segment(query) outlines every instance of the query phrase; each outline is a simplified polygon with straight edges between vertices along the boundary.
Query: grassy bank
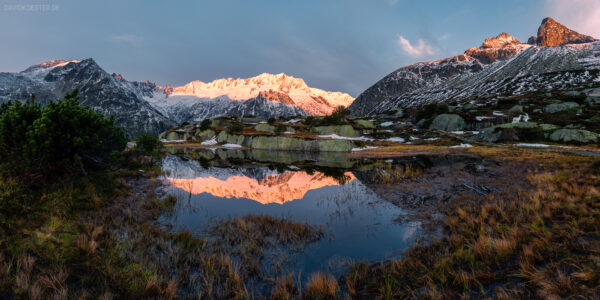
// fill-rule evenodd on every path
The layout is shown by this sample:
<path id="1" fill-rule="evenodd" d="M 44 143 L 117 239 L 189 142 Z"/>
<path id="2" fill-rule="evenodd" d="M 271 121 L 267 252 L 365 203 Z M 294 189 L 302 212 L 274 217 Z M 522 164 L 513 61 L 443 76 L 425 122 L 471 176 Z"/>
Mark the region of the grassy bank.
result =
<path id="1" fill-rule="evenodd" d="M 374 297 L 386 299 L 409 298 L 536 298 L 570 298 L 591 299 L 600 297 L 600 191 L 600 164 L 588 157 L 514 149 L 498 152 L 497 148 L 476 148 L 469 151 L 497 158 L 501 153 L 506 159 L 523 160 L 538 163 L 539 170 L 528 175 L 528 181 L 532 188 L 527 190 L 516 190 L 493 194 L 477 199 L 454 199 L 454 208 L 448 211 L 445 218 L 443 236 L 425 245 L 415 246 L 405 254 L 404 258 L 375 265 L 360 264 L 353 267 L 341 282 L 352 298 L 367 298 Z"/>

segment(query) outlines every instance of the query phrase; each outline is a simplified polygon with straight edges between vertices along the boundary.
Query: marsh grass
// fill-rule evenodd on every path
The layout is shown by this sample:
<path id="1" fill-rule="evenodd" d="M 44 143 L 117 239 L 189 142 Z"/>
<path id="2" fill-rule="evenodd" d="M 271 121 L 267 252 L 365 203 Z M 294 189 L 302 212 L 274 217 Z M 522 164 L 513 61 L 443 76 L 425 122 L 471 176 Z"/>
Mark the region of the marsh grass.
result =
<path id="1" fill-rule="evenodd" d="M 247 215 L 243 217 L 238 217 L 221 221 L 214 225 L 209 230 L 210 234 L 215 237 L 219 237 L 216 243 L 237 247 L 251 252 L 256 251 L 262 253 L 262 249 L 266 247 L 272 247 L 278 245 L 287 245 L 302 246 L 308 243 L 316 241 L 323 237 L 324 233 L 320 226 L 314 226 L 307 223 L 300 223 L 282 218 L 278 218 L 268 215 Z"/>
<path id="2" fill-rule="evenodd" d="M 508 154 L 515 159 L 529 159 L 554 164 L 545 170 L 532 173 L 527 177 L 532 189 L 492 194 L 465 202 L 456 200 L 454 209 L 447 212 L 443 236 L 427 245 L 418 245 L 409 250 L 402 259 L 390 261 L 373 266 L 355 265 L 344 277 L 346 289 L 355 298 L 372 297 L 384 299 L 415 298 L 543 298 L 549 299 L 570 298 L 591 299 L 600 297 L 600 207 L 599 176 L 594 173 L 593 163 L 586 157 L 516 151 Z"/>

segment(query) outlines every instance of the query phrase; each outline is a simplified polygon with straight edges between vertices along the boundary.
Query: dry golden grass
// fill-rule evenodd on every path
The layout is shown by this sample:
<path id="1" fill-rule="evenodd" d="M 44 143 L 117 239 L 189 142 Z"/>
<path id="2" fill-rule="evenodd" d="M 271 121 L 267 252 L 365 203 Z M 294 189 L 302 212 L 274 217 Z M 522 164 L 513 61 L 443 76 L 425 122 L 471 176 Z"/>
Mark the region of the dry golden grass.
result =
<path id="1" fill-rule="evenodd" d="M 547 171 L 539 171 L 529 175 L 528 179 L 531 189 L 522 191 L 508 191 L 487 196 L 481 202 L 471 202 L 466 206 L 457 201 L 455 209 L 448 211 L 443 236 L 427 245 L 418 245 L 409 250 L 401 260 L 388 262 L 369 268 L 354 266 L 345 277 L 347 290 L 351 295 L 378 298 L 494 298 L 504 299 L 529 298 L 561 299 L 566 298 L 597 299 L 600 295 L 600 197 L 597 188 L 600 184 L 598 165 L 588 157 L 515 149 L 508 149 L 505 156 L 509 159 L 519 160 L 526 159 L 532 163 L 547 164 Z M 473 151 L 496 157 L 498 149 L 479 148 Z"/>
<path id="2" fill-rule="evenodd" d="M 338 282 L 332 275 L 318 272 L 311 275 L 306 285 L 304 292 L 304 298 L 309 299 L 338 299 Z"/>

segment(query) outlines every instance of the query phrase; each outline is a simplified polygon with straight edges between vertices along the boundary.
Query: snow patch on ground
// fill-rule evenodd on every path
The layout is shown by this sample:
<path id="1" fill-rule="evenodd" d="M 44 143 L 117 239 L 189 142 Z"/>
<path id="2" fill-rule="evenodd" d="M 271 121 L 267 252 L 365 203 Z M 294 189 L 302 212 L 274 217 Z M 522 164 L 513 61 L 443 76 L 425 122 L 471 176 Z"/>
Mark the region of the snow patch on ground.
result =
<path id="1" fill-rule="evenodd" d="M 470 144 L 459 144 L 461 145 L 450 146 L 450 148 L 467 148 L 474 147 Z"/>
<path id="2" fill-rule="evenodd" d="M 484 116 L 477 116 L 475 117 L 478 122 L 479 120 L 479 122 L 484 120 L 487 119 L 494 119 L 494 117 Z"/>
<path id="3" fill-rule="evenodd" d="M 350 151 L 355 152 L 363 151 L 371 149 L 379 148 L 380 147 L 372 146 L 367 146 L 364 148 L 354 148 Z"/>
<path id="4" fill-rule="evenodd" d="M 379 125 L 383 127 L 388 127 L 394 125 L 394 122 L 388 121 L 386 122 L 384 122 Z"/>
<path id="5" fill-rule="evenodd" d="M 393 142 L 397 142 L 401 143 L 405 142 L 405 139 L 404 139 L 400 137 L 394 137 L 390 138 L 384 140 L 386 141 Z"/>
<path id="6" fill-rule="evenodd" d="M 529 121 L 529 117 L 527 113 L 518 116 L 513 118 L 512 123 L 527 122 Z"/>
<path id="7" fill-rule="evenodd" d="M 372 141 L 375 139 L 364 137 L 348 137 L 340 136 L 336 134 L 332 134 L 328 135 L 318 135 L 317 137 L 323 138 L 327 138 L 343 140 L 349 140 L 368 141 Z"/>
<path id="8" fill-rule="evenodd" d="M 218 143 L 216 139 L 214 137 L 213 139 L 207 140 L 202 142 L 201 145 L 216 145 Z"/>
<path id="9" fill-rule="evenodd" d="M 222 147 L 227 148 L 242 148 L 242 146 L 237 144 L 225 144 L 223 145 L 222 146 Z"/>

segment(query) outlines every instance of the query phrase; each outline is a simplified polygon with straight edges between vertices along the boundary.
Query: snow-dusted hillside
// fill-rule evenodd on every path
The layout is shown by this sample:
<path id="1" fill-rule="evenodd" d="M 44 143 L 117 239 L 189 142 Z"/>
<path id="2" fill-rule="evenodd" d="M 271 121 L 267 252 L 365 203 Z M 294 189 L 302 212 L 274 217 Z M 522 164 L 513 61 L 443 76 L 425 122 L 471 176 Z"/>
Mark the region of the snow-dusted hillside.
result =
<path id="1" fill-rule="evenodd" d="M 66 61 L 59 60 L 42 63 L 31 67 L 19 73 L 0 73 L 0 102 L 4 102 L 17 99 L 24 100 L 30 99 L 33 93 L 36 97 L 36 101 L 45 104 L 60 98 L 77 87 L 79 91 L 80 103 L 108 116 L 113 115 L 117 124 L 125 129 L 129 136 L 134 137 L 144 132 L 159 133 L 176 125 L 144 100 L 139 98 L 129 87 L 121 81 L 116 79 L 99 67 L 93 59 L 86 59 L 81 61 L 76 60 Z"/>
<path id="2" fill-rule="evenodd" d="M 394 108 L 416 106 L 430 103 L 481 98 L 493 98 L 538 92 L 569 90 L 581 87 L 600 85 L 600 43 L 592 38 L 578 34 L 548 18 L 544 20 L 538 32 L 539 36 L 553 36 L 552 43 L 560 46 L 546 46 L 535 44 L 524 44 L 504 33 L 494 38 L 486 40 L 481 47 L 471 48 L 461 55 L 437 61 L 420 63 L 398 69 L 381 80 L 361 94 L 349 108 L 353 113 L 359 115 L 370 115 L 380 113 Z M 531 38 L 532 43 L 543 40 L 542 38 Z M 550 33 L 543 30 L 558 30 L 558 33 Z"/>

